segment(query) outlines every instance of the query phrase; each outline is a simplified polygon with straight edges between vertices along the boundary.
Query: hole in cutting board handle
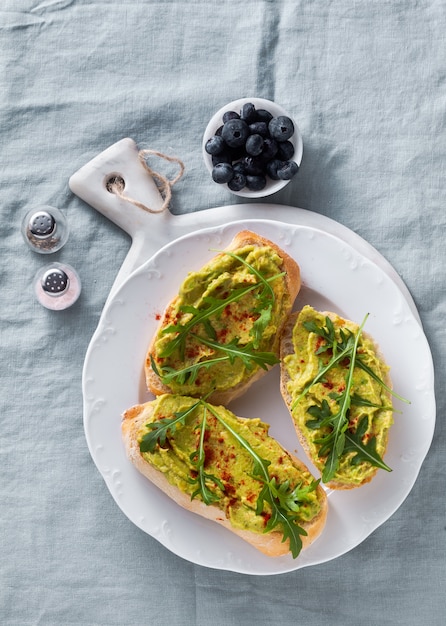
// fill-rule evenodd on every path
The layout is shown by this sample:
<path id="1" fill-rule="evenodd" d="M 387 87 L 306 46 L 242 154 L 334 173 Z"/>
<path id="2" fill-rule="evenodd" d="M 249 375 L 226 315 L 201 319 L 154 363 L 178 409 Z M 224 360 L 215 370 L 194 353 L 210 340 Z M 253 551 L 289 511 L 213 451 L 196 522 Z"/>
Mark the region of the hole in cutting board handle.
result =
<path id="1" fill-rule="evenodd" d="M 114 187 L 117 187 L 121 194 L 125 189 L 126 184 L 124 178 L 119 174 L 111 174 L 106 178 L 105 183 L 106 188 L 109 193 L 114 194 L 115 192 Z"/>

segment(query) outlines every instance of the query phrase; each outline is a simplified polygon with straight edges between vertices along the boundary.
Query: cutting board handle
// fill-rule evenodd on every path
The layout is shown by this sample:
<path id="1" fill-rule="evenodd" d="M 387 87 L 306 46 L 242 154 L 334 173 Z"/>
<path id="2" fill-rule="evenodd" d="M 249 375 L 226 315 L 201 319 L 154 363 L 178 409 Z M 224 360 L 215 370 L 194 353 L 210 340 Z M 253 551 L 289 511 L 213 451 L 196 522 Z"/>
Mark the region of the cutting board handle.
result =
<path id="1" fill-rule="evenodd" d="M 119 177 L 124 181 L 124 190 L 122 195 L 135 200 L 155 211 L 159 211 L 163 205 L 164 201 L 155 182 L 139 160 L 139 151 L 135 141 L 129 138 L 124 138 L 103 151 L 72 175 L 69 180 L 69 186 L 72 192 L 122 229 L 131 236 L 131 245 L 125 260 L 117 275 L 109 295 L 108 301 L 132 271 L 140 265 L 171 238 L 177 221 L 167 208 L 163 212 L 151 213 L 108 190 L 107 185 L 112 178 Z"/>
<path id="2" fill-rule="evenodd" d="M 144 231 L 146 236 L 156 225 L 168 219 L 169 213 L 168 209 L 161 213 L 150 213 L 108 190 L 107 185 L 112 178 L 119 177 L 124 181 L 124 195 L 140 202 L 155 211 L 159 211 L 163 204 L 163 199 L 155 182 L 142 165 L 138 157 L 138 148 L 134 140 L 129 138 L 124 138 L 103 151 L 72 175 L 69 180 L 69 186 L 72 192 L 128 233 L 133 239 Z"/>

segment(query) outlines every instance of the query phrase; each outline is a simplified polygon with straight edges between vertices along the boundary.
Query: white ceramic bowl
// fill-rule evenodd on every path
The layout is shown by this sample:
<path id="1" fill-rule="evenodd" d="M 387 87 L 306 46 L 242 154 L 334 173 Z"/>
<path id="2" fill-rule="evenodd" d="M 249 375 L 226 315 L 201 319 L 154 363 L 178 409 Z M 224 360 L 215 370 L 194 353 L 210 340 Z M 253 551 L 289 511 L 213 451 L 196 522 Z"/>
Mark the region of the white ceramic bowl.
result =
<path id="1" fill-rule="evenodd" d="M 204 161 L 207 169 L 211 174 L 213 167 L 212 160 L 212 156 L 207 153 L 205 149 L 206 142 L 215 134 L 217 130 L 223 123 L 222 119 L 225 112 L 230 111 L 235 111 L 239 113 L 245 103 L 253 103 L 256 109 L 264 109 L 268 111 L 275 117 L 282 116 L 286 116 L 293 120 L 295 131 L 293 135 L 289 140 L 294 145 L 295 151 L 294 155 L 292 159 L 300 167 L 303 151 L 303 143 L 301 134 L 297 125 L 291 115 L 279 105 L 272 101 L 260 98 L 242 98 L 229 103 L 216 112 L 209 122 L 203 136 L 202 149 Z M 239 196 L 251 198 L 258 198 L 267 196 L 277 192 L 286 186 L 291 181 L 287 180 L 273 180 L 267 177 L 267 184 L 262 190 L 256 191 L 252 191 L 246 188 L 239 191 L 231 191 L 227 184 L 220 184 L 232 193 Z"/>

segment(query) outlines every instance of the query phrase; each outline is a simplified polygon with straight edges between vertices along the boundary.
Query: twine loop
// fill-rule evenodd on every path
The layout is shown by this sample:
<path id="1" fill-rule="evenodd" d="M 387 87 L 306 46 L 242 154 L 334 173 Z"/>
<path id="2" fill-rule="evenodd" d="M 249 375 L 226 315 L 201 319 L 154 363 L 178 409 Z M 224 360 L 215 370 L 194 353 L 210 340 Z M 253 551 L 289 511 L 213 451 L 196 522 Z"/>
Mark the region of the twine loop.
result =
<path id="1" fill-rule="evenodd" d="M 107 188 L 110 192 L 115 194 L 122 200 L 129 202 L 138 207 L 152 214 L 160 213 L 167 209 L 170 203 L 172 196 L 172 187 L 182 178 L 185 168 L 183 163 L 179 158 L 169 156 L 155 150 L 143 149 L 138 152 L 138 159 L 146 171 L 154 180 L 163 199 L 163 203 L 160 209 L 156 210 L 144 204 L 139 201 L 124 194 L 125 182 L 121 177 L 117 176 L 113 177 L 108 183 Z M 169 179 L 165 176 L 155 171 L 147 164 L 147 156 L 156 156 L 170 162 L 175 163 L 179 166 L 179 172 L 173 179 Z"/>

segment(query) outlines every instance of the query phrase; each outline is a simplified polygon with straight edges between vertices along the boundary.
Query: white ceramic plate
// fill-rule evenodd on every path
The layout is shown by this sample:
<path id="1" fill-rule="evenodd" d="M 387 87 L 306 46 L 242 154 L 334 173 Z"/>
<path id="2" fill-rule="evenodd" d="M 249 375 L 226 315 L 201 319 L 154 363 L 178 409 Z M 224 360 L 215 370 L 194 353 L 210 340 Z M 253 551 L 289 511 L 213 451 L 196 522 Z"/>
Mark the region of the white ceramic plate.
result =
<path id="1" fill-rule="evenodd" d="M 85 433 L 91 454 L 115 501 L 130 520 L 174 553 L 194 563 L 218 569 L 257 575 L 278 574 L 329 561 L 356 547 L 395 512 L 410 492 L 431 443 L 435 421 L 435 405 L 432 357 L 422 329 L 402 292 L 384 271 L 342 240 L 315 228 L 265 220 L 248 220 L 202 230 L 182 237 L 164 247 L 126 280 L 106 306 L 87 353 L 83 377 Z M 359 489 L 344 492 L 328 491 L 329 513 L 324 533 L 294 561 L 291 556 L 272 558 L 265 556 L 223 528 L 182 509 L 139 474 L 126 458 L 120 434 L 121 413 L 129 407 L 152 398 L 144 387 L 143 366 L 148 343 L 158 324 L 157 318 L 174 295 L 187 271 L 198 269 L 215 254 L 211 249 L 224 248 L 238 231 L 246 227 L 274 241 L 295 258 L 301 268 L 302 288 L 296 303 L 296 309 L 307 303 L 321 310 L 333 310 L 359 323 L 369 313 L 366 329 L 379 343 L 391 370 L 395 391 L 412 401 L 409 406 L 396 401 L 394 405 L 404 413 L 396 415 L 385 460 L 393 469 L 392 473 L 380 471 L 371 483 Z M 292 452 L 298 455 L 318 475 L 301 450 L 279 391 L 279 370 L 275 368 L 230 407 L 237 415 L 260 418 L 271 425 L 270 433 Z"/>

